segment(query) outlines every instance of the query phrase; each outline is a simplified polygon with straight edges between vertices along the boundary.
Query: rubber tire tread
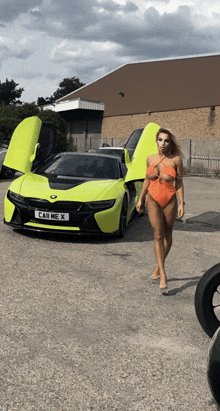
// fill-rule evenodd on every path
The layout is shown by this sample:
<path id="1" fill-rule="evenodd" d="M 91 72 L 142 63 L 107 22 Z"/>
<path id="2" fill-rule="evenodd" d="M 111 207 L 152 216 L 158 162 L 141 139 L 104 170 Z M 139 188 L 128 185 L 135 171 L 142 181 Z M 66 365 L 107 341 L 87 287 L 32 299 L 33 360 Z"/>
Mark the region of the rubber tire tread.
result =
<path id="1" fill-rule="evenodd" d="M 2 178 L 6 179 L 10 179 L 14 177 L 15 173 L 16 172 L 4 166 L 2 166 L 1 173 Z M 10 174 L 8 177 L 7 172 L 11 173 Z"/>
<path id="2" fill-rule="evenodd" d="M 213 336 L 210 343 L 208 353 L 207 375 L 208 383 L 213 396 L 218 405 L 220 405 L 220 383 L 219 385 L 220 377 L 220 358 L 219 354 L 220 346 L 220 327 L 219 327 Z"/>
<path id="3" fill-rule="evenodd" d="M 123 238 L 125 231 L 125 230 L 122 232 L 121 233 L 120 227 L 122 215 L 123 209 L 123 207 L 126 207 L 126 211 L 127 213 L 128 205 L 128 200 L 126 195 L 125 195 L 122 202 L 121 212 L 120 216 L 119 227 L 119 231 L 117 235 L 118 238 Z"/>
<path id="4" fill-rule="evenodd" d="M 214 293 L 219 285 L 220 287 L 220 262 L 212 267 L 207 271 L 205 273 L 200 280 L 197 286 L 195 294 L 194 302 L 196 314 L 199 322 L 203 329 L 210 338 L 212 337 L 220 325 L 220 322 L 215 315 L 212 308 L 212 302 Z"/>

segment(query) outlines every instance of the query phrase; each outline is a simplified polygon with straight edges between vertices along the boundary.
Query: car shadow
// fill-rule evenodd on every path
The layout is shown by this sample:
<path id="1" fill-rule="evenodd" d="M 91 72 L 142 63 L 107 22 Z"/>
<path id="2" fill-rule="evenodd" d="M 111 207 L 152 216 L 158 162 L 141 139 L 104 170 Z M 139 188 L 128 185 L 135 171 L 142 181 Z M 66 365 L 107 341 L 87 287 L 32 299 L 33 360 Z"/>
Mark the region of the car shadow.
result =
<path id="1" fill-rule="evenodd" d="M 47 241 L 62 242 L 71 243 L 69 242 L 76 243 L 100 243 L 107 242 L 113 240 L 113 238 L 109 236 L 93 235 L 80 234 L 58 233 L 49 233 L 41 231 L 14 229 L 14 232 L 25 237 L 39 239 Z"/>
<path id="2" fill-rule="evenodd" d="M 218 226 L 218 217 L 215 212 L 209 211 L 211 212 L 201 214 L 190 219 L 183 220 L 183 219 L 176 218 L 173 229 L 176 231 L 199 232 L 206 232 L 210 233 L 213 232 L 220 231 L 220 217 Z M 153 231 L 146 211 L 142 218 L 138 217 L 133 220 L 127 230 L 124 237 L 121 241 L 131 242 L 154 241 Z M 215 215 L 213 218 L 213 213 Z"/>
<path id="3" fill-rule="evenodd" d="M 147 213 L 145 213 L 134 217 L 129 224 L 123 238 L 119 238 L 113 235 L 82 234 L 56 233 L 50 233 L 27 230 L 20 230 L 14 229 L 15 232 L 31 238 L 40 238 L 46 241 L 84 243 L 98 243 L 145 242 L 154 240 L 153 231 Z M 206 213 L 201 214 L 190 219 L 184 220 L 176 218 L 174 225 L 174 231 L 201 232 L 213 232 L 220 231 L 220 216 L 219 219 L 219 226 L 217 225 L 218 217 L 215 212 L 210 211 Z M 212 220 L 214 224 L 211 223 Z"/>
<path id="4" fill-rule="evenodd" d="M 14 180 L 15 180 L 14 176 L 13 178 L 5 178 L 0 175 L 0 183 L 2 183 L 6 182 L 10 183 Z"/>

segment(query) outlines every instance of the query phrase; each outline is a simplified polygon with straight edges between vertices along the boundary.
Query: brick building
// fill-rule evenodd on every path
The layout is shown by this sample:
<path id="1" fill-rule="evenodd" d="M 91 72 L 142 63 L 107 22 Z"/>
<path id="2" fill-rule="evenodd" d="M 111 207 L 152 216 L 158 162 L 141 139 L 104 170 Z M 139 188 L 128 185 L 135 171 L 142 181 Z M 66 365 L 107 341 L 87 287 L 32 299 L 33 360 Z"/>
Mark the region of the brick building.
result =
<path id="1" fill-rule="evenodd" d="M 97 136 L 96 142 L 98 146 L 102 141 L 117 145 L 126 140 L 134 129 L 143 127 L 150 122 L 154 122 L 173 131 L 179 140 L 191 139 L 196 140 L 220 140 L 220 55 L 207 55 L 202 56 L 150 61 L 126 64 L 101 78 L 60 99 L 56 105 L 56 111 L 61 111 L 62 106 L 66 105 L 66 107 L 75 101 L 81 101 L 88 104 L 98 104 L 97 110 L 66 110 L 62 109 L 63 115 L 69 122 L 69 137 L 73 138 L 83 136 L 90 136 L 90 145 L 84 148 L 91 148 L 91 143 L 93 136 Z"/>

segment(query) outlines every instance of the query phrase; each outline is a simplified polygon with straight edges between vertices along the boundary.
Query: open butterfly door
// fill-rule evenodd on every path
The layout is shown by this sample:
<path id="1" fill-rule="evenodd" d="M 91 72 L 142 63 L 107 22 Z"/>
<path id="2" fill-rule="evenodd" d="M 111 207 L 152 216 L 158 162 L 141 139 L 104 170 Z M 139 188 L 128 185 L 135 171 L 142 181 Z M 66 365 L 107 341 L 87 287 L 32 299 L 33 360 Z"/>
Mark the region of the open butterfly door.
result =
<path id="1" fill-rule="evenodd" d="M 154 123 L 149 123 L 144 129 L 141 135 L 137 144 L 131 162 L 129 159 L 129 155 L 125 155 L 125 160 L 128 170 L 126 175 L 125 182 L 141 180 L 144 180 L 146 175 L 147 161 L 147 156 L 157 153 L 156 134 L 159 130 L 160 126 Z M 125 148 L 125 152 L 127 151 Z"/>
<path id="2" fill-rule="evenodd" d="M 37 116 L 27 118 L 20 123 L 15 130 L 11 138 L 9 146 L 4 161 L 3 165 L 10 168 L 25 174 L 31 171 L 34 162 L 34 167 L 42 162 L 51 155 L 54 149 L 56 135 L 54 127 L 51 124 L 43 123 Z"/>

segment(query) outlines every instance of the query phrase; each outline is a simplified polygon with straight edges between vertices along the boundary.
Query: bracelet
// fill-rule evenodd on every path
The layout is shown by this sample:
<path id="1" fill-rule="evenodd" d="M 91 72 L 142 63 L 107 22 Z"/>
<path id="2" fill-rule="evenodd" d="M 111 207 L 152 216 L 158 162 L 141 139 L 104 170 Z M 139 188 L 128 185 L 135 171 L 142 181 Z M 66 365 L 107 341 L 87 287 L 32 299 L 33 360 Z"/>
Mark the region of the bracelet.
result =
<path id="1" fill-rule="evenodd" d="M 179 203 L 183 203 L 184 206 L 185 204 L 185 202 L 183 201 L 179 201 Z"/>

